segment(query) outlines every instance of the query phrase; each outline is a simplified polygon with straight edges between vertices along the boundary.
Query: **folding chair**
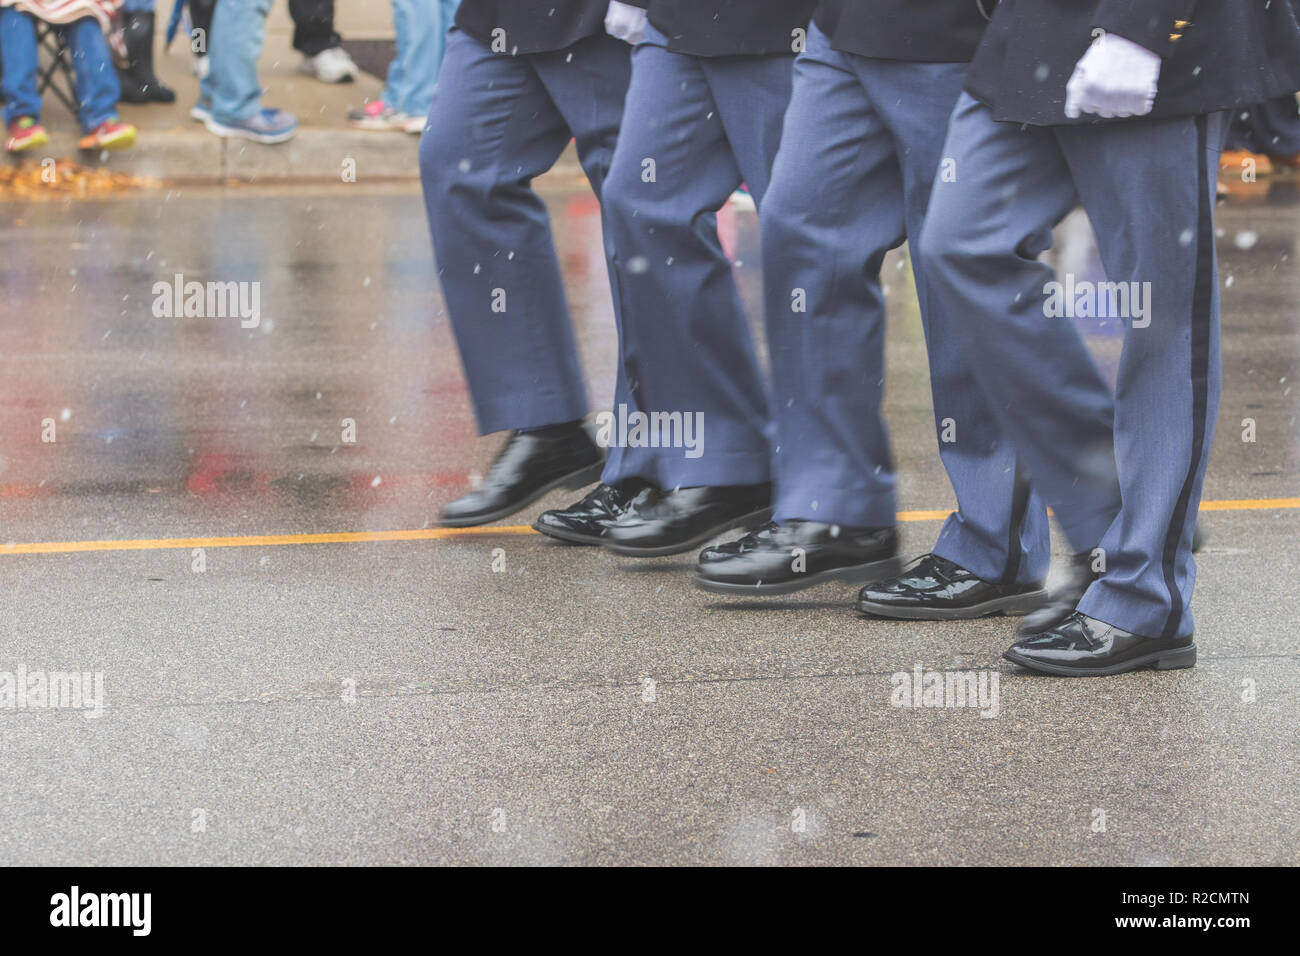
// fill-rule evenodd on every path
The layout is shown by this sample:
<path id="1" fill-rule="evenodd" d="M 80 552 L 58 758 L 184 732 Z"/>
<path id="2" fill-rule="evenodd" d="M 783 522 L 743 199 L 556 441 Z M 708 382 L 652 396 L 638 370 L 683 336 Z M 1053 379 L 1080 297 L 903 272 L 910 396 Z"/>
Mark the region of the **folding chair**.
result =
<path id="1" fill-rule="evenodd" d="M 43 97 L 47 90 L 51 92 L 75 115 L 79 114 L 80 105 L 70 51 L 62 34 L 54 25 L 38 19 L 36 23 L 39 53 L 38 66 L 38 91 Z"/>

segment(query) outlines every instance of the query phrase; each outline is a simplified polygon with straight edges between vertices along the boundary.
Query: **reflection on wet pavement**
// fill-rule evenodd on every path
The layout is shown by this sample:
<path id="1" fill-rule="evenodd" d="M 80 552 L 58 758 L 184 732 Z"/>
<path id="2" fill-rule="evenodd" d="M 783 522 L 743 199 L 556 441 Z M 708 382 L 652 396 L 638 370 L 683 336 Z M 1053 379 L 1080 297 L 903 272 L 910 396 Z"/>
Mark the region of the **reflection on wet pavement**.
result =
<path id="1" fill-rule="evenodd" d="M 420 528 L 489 460 L 497 441 L 477 437 L 434 271 L 417 188 L 350 186 L 282 190 L 165 190 L 105 200 L 6 205 L 0 215 L 0 277 L 3 281 L 3 391 L 0 395 L 0 542 Z M 1293 495 L 1297 468 L 1294 382 L 1300 183 L 1283 179 L 1220 208 L 1226 371 L 1222 425 L 1206 498 Z M 904 253 L 885 265 L 891 312 L 888 400 L 904 508 L 948 508 L 952 501 L 934 449 L 921 333 Z M 616 345 L 593 198 L 580 184 L 562 180 L 547 190 L 594 409 L 609 402 Z M 242 328 L 240 318 L 176 318 L 154 315 L 154 283 L 173 284 L 177 273 L 190 280 L 258 283 L 260 314 L 256 327 Z M 752 316 L 759 316 L 760 259 L 753 213 L 726 209 L 720 225 Z M 1086 220 L 1078 215 L 1061 228 L 1056 256 L 1080 277 L 1101 277 Z M 1116 320 L 1081 320 L 1103 366 L 1114 366 L 1119 340 Z M 1242 450 L 1236 422 L 1256 417 L 1262 440 Z"/>

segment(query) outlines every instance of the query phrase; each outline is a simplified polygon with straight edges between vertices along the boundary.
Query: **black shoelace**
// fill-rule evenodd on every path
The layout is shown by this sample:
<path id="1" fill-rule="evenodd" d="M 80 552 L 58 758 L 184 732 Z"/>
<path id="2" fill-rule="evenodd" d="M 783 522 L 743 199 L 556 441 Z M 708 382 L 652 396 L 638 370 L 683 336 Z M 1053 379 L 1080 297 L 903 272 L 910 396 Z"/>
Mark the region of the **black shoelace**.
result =
<path id="1" fill-rule="evenodd" d="M 921 556 L 908 570 L 908 575 L 918 577 L 929 577 L 946 584 L 952 583 L 952 571 L 957 570 L 959 566 L 950 561 L 932 553 L 928 553 Z"/>
<path id="2" fill-rule="evenodd" d="M 619 516 L 636 506 L 650 501 L 654 496 L 654 488 L 648 485 L 623 483 L 619 485 L 610 485 L 602 483 L 584 498 L 579 506 L 589 506 L 599 504 L 612 515 Z"/>

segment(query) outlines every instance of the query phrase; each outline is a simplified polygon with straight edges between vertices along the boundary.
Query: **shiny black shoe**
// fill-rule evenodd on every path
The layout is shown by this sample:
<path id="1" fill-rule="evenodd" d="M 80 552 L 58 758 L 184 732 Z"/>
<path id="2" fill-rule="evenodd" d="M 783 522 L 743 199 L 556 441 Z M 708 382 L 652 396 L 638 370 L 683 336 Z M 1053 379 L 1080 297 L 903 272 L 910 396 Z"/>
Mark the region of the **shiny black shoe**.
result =
<path id="1" fill-rule="evenodd" d="M 1183 638 L 1150 638 L 1134 634 L 1076 612 L 1063 623 L 1045 632 L 1021 639 L 1003 654 L 1004 658 L 1025 668 L 1053 675 L 1079 677 L 1114 675 L 1146 667 L 1162 670 L 1194 667 L 1196 659 L 1196 648 L 1191 636 Z"/>
<path id="2" fill-rule="evenodd" d="M 855 529 L 809 521 L 795 520 L 780 524 L 772 522 L 736 541 L 705 549 L 700 555 L 694 582 L 702 589 L 719 593 L 759 596 L 787 594 L 830 580 L 860 582 L 898 573 L 901 563 L 897 555 L 899 539 L 895 528 Z"/>
<path id="3" fill-rule="evenodd" d="M 610 525 L 602 542 L 603 546 L 619 554 L 637 557 L 652 557 L 676 554 L 695 548 L 712 538 L 734 528 L 749 528 L 766 522 L 772 515 L 770 484 L 755 485 L 681 488 L 654 496 Z"/>
<path id="4" fill-rule="evenodd" d="M 491 466 L 481 486 L 468 494 L 445 505 L 438 523 L 444 527 L 466 527 L 486 524 L 513 514 L 553 489 L 560 487 L 578 489 L 598 480 L 603 466 L 603 454 L 586 429 L 579 422 L 538 431 L 513 433 Z"/>
<path id="5" fill-rule="evenodd" d="M 967 570 L 941 556 L 925 554 L 900 576 L 868 585 L 859 592 L 856 608 L 863 614 L 879 617 L 921 620 L 952 620 L 977 618 L 995 614 L 1018 615 L 1037 609 L 1047 598 L 1047 592 L 1039 585 L 1002 584 L 983 580 Z"/>
<path id="6" fill-rule="evenodd" d="M 1093 552 L 1082 552 L 1070 557 L 1064 581 L 1054 590 L 1043 606 L 1025 616 L 1019 624 L 1018 633 L 1023 636 L 1041 633 L 1057 626 L 1074 614 L 1077 606 L 1086 591 L 1101 575 L 1092 570 Z"/>
<path id="7" fill-rule="evenodd" d="M 655 490 L 648 482 L 633 478 L 612 486 L 602 483 L 571 507 L 543 512 L 533 524 L 533 528 L 541 533 L 565 542 L 589 545 L 599 545 L 609 526 L 634 507 L 636 503 L 648 500 Z"/>

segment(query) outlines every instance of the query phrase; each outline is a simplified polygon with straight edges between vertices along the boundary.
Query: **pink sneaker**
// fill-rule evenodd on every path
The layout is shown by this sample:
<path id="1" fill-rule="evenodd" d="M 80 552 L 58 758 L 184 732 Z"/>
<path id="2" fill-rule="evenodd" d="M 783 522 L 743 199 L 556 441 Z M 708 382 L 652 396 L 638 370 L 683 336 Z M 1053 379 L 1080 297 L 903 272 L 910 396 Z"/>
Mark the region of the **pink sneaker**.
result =
<path id="1" fill-rule="evenodd" d="M 381 101 L 377 100 L 369 103 L 362 109 L 350 111 L 347 118 L 349 125 L 361 129 L 377 131 L 403 130 L 413 118 L 409 115 L 392 109 Z"/>

